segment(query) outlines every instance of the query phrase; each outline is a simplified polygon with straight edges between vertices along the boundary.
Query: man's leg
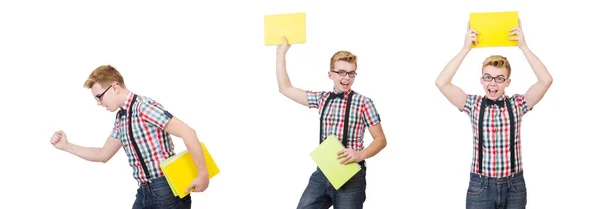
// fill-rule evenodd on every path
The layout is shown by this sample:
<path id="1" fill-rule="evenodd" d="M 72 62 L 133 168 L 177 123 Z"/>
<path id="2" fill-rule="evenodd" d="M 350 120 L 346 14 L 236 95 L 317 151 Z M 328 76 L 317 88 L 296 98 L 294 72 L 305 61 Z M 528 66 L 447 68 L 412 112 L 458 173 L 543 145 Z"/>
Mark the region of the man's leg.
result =
<path id="1" fill-rule="evenodd" d="M 489 183 L 488 178 L 483 176 L 479 176 L 478 174 L 470 173 L 470 180 L 468 189 L 467 193 L 466 204 L 466 209 L 495 209 L 496 207 L 495 200 L 497 196 L 497 187 L 496 183 Z"/>
<path id="2" fill-rule="evenodd" d="M 330 208 L 332 204 L 331 199 L 328 193 L 328 187 L 331 187 L 328 181 L 319 168 L 311 176 L 308 184 L 305 190 L 302 195 L 297 207 L 297 209 L 326 209 Z"/>
<path id="3" fill-rule="evenodd" d="M 527 195 L 526 186 L 523 174 L 523 172 L 522 172 L 515 174 L 514 177 L 509 178 L 509 182 L 507 194 L 506 207 L 508 209 L 523 209 L 527 208 L 525 207 L 527 203 Z"/>
<path id="4" fill-rule="evenodd" d="M 364 203 L 366 199 L 366 166 L 358 172 L 352 178 L 336 191 L 334 191 L 333 199 L 333 203 L 334 209 L 362 209 Z"/>
<path id="5" fill-rule="evenodd" d="M 143 209 L 143 200 L 144 195 L 141 188 L 138 188 L 136 194 L 136 198 L 132 207 L 132 209 Z"/>

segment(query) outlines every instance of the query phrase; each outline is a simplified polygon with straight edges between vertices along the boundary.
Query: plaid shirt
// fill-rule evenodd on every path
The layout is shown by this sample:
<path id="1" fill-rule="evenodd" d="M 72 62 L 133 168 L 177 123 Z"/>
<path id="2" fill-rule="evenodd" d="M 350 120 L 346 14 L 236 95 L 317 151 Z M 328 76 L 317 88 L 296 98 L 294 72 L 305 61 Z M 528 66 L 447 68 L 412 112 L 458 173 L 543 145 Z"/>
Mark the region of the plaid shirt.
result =
<path id="1" fill-rule="evenodd" d="M 365 129 L 374 125 L 380 123 L 380 117 L 371 99 L 355 92 L 352 98 L 351 103 L 352 103 L 349 118 L 348 135 L 347 139 L 348 145 L 347 147 L 359 151 L 365 148 L 364 147 L 363 141 Z M 324 123 L 322 133 L 320 140 L 324 140 L 328 135 L 335 134 L 340 141 L 343 134 L 344 120 L 344 116 L 347 104 L 347 99 L 349 92 L 344 92 L 344 99 L 336 98 L 331 100 L 328 105 L 330 107 L 325 109 L 323 120 Z M 321 92 L 307 91 L 307 96 L 309 108 L 318 108 L 318 113 L 322 112 L 324 103 L 331 93 L 338 93 L 334 90 L 333 92 L 319 91 Z"/>
<path id="2" fill-rule="evenodd" d="M 477 95 L 467 95 L 467 100 L 462 112 L 467 113 L 471 120 L 473 135 L 473 154 L 471 168 L 471 172 L 490 177 L 505 177 L 511 175 L 510 136 L 510 121 L 508 112 L 506 107 L 501 107 L 497 105 L 490 105 L 485 109 L 483 121 L 483 145 L 482 170 L 479 170 L 479 152 L 478 148 L 479 138 L 479 127 L 478 127 L 481 102 L 484 97 Z M 509 99 L 512 105 L 513 114 L 515 118 L 516 126 L 514 126 L 515 130 L 515 138 L 516 144 L 514 145 L 515 151 L 516 172 L 522 171 L 521 144 L 521 124 L 522 118 L 529 110 L 524 95 L 516 94 L 511 97 L 504 95 L 497 100 L 504 100 Z"/>
<path id="3" fill-rule="evenodd" d="M 138 95 L 134 106 L 130 107 L 134 94 L 130 92 L 121 108 L 123 110 L 132 111 L 132 125 L 133 135 L 150 175 L 146 177 L 129 136 L 128 118 L 128 114 L 118 113 L 111 136 L 121 140 L 124 149 L 127 155 L 130 166 L 133 168 L 133 177 L 140 183 L 146 182 L 150 179 L 163 176 L 163 173 L 159 166 L 160 162 L 174 155 L 174 146 L 170 135 L 162 129 L 173 116 L 161 106 L 162 105 L 148 97 Z"/>

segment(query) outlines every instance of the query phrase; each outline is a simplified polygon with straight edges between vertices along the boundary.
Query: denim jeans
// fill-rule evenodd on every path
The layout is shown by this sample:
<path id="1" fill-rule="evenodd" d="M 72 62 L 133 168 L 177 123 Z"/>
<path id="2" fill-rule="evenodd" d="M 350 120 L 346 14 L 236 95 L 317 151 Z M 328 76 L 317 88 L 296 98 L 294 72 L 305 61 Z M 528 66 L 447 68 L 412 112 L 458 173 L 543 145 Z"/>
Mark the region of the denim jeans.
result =
<path id="1" fill-rule="evenodd" d="M 467 193 L 466 204 L 466 209 L 524 209 L 527 202 L 527 197 L 526 186 L 523 174 L 523 171 L 507 177 L 496 178 L 481 176 L 478 174 L 470 173 L 470 181 Z"/>
<path id="2" fill-rule="evenodd" d="M 362 166 L 362 169 L 356 174 L 338 190 L 335 190 L 331 184 L 324 175 L 319 168 L 311 175 L 307 186 L 300 199 L 297 209 L 329 209 L 332 205 L 334 209 L 362 209 L 364 201 L 366 200 L 366 167 Z"/>
<path id="3" fill-rule="evenodd" d="M 137 191 L 136 198 L 132 208 L 135 209 L 191 209 L 191 194 L 190 194 L 183 198 L 174 195 L 164 176 L 158 178 L 152 179 L 152 183 L 145 183 L 141 184 Z"/>

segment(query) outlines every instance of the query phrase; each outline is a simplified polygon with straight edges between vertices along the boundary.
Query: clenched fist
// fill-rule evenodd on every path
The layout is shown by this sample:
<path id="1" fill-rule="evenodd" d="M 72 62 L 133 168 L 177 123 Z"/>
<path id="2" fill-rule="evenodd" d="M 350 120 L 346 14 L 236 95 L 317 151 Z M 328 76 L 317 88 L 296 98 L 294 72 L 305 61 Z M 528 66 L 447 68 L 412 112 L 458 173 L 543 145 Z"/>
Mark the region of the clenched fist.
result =
<path id="1" fill-rule="evenodd" d="M 59 130 L 54 133 L 50 140 L 50 143 L 56 148 L 62 150 L 64 150 L 68 143 L 66 134 L 61 130 Z"/>

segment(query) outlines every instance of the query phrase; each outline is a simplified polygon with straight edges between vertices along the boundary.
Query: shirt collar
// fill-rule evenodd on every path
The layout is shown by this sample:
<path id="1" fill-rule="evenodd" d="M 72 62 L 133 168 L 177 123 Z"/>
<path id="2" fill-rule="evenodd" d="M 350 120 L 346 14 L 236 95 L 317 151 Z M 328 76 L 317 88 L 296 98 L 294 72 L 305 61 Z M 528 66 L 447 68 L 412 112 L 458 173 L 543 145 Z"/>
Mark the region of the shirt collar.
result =
<path id="1" fill-rule="evenodd" d="M 352 89 L 347 90 L 349 91 L 344 92 L 344 97 L 348 96 L 352 90 Z M 332 91 L 333 94 L 337 94 L 342 93 L 337 91 L 336 90 L 334 87 Z"/>
<path id="2" fill-rule="evenodd" d="M 134 94 L 131 92 L 129 92 L 126 98 L 126 99 L 120 108 L 123 110 L 128 110 L 130 105 L 130 104 L 132 101 Z"/>

